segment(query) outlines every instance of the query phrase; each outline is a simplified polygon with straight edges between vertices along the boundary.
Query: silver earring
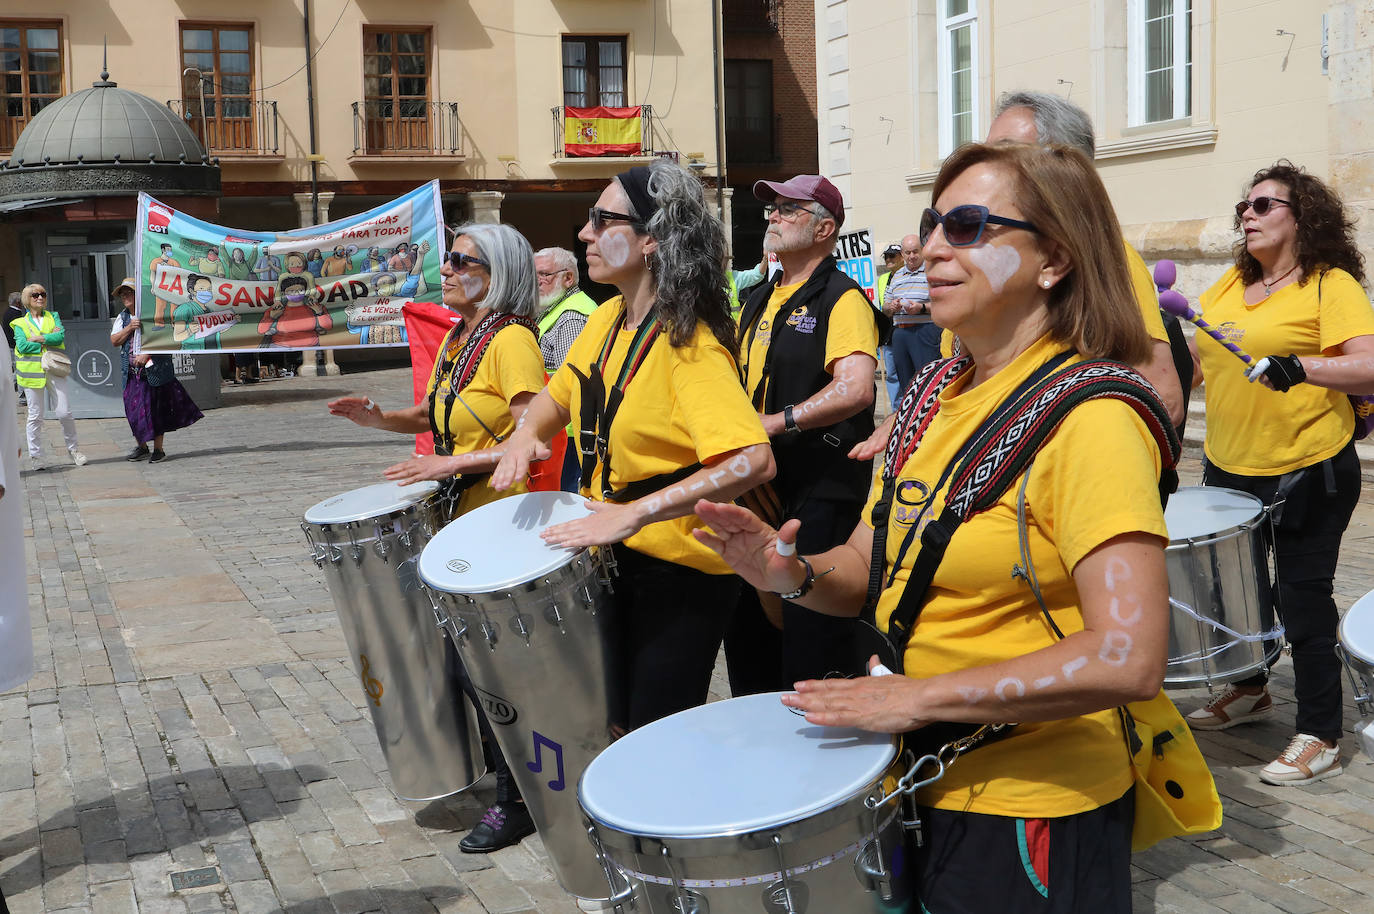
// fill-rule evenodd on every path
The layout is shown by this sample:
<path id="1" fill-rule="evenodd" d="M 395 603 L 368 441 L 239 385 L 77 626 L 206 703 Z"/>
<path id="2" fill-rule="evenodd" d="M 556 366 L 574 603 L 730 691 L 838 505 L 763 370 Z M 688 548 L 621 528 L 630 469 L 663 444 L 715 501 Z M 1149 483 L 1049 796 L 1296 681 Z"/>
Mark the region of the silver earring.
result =
<path id="1" fill-rule="evenodd" d="M 1048 289 L 1051 284 L 1049 280 L 1042 280 L 1042 284 L 1043 288 Z"/>

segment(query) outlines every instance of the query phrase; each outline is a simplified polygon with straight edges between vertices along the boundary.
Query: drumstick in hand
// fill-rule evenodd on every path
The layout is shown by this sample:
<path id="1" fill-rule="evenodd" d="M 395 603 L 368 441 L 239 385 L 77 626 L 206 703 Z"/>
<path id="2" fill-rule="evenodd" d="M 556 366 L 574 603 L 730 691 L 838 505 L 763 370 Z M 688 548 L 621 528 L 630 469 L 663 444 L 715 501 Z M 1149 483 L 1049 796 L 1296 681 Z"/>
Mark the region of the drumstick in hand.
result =
<path id="1" fill-rule="evenodd" d="M 1254 362 L 1253 358 L 1236 344 L 1230 341 L 1219 331 L 1208 323 L 1195 311 L 1191 308 L 1183 295 L 1171 289 L 1166 289 L 1159 294 L 1160 307 L 1171 314 L 1190 321 L 1200 330 L 1207 334 L 1249 366 Z"/>

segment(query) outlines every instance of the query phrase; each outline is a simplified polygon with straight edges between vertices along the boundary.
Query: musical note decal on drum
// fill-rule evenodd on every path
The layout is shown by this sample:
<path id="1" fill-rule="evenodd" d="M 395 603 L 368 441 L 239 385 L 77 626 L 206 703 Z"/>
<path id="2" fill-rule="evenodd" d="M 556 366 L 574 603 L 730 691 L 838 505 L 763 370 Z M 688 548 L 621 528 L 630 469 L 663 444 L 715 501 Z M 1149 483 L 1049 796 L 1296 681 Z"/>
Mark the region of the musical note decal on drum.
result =
<path id="1" fill-rule="evenodd" d="M 383 683 L 370 675 L 370 662 L 366 654 L 360 653 L 360 675 L 364 691 L 373 701 L 375 706 L 380 707 L 380 699 L 384 691 Z"/>
<path id="2" fill-rule="evenodd" d="M 548 746 L 552 751 L 556 764 L 556 777 L 548 782 L 548 787 L 554 791 L 561 791 L 566 787 L 564 771 L 563 750 L 562 745 L 533 730 L 534 761 L 527 763 L 527 768 L 532 772 L 537 774 L 543 772 L 542 746 Z"/>

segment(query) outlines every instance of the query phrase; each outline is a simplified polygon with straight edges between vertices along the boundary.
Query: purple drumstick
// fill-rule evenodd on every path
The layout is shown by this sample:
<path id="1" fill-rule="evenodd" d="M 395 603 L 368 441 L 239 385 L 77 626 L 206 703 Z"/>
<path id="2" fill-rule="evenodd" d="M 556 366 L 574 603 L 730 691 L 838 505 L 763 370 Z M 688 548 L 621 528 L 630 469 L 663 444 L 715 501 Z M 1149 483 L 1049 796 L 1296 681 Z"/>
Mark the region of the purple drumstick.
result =
<path id="1" fill-rule="evenodd" d="M 1157 285 L 1160 289 L 1159 296 L 1160 308 L 1176 316 L 1189 321 L 1248 365 L 1253 364 L 1253 358 L 1238 346 L 1228 340 L 1190 307 L 1186 298 L 1180 293 L 1170 288 L 1175 278 L 1175 267 L 1172 261 L 1162 260 L 1156 264 L 1154 275 Z"/>

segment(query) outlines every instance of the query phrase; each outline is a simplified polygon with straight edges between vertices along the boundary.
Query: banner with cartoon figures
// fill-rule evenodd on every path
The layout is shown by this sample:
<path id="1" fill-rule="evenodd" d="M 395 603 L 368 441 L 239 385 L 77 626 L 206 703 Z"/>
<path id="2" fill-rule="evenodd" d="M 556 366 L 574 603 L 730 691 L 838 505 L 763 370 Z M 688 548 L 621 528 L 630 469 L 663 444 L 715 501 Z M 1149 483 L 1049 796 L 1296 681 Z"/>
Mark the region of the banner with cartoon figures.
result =
<path id="1" fill-rule="evenodd" d="M 322 225 L 283 232 L 260 232 L 227 228 L 199 220 L 141 193 L 138 214 L 138 311 L 143 325 L 143 349 L 164 352 L 251 351 L 408 345 L 401 305 L 410 300 L 441 302 L 440 264 L 446 250 L 438 181 L 434 181 L 373 210 Z"/>

